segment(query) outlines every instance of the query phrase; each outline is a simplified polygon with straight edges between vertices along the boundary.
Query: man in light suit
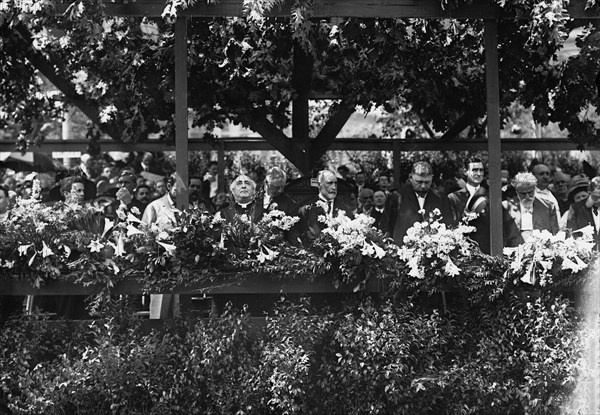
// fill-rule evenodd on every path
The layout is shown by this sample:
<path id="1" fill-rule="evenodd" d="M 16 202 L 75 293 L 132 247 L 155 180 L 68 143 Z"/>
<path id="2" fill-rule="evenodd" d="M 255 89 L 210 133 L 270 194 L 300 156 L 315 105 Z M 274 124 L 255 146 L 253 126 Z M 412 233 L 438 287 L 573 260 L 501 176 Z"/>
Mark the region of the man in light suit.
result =
<path id="1" fill-rule="evenodd" d="M 156 223 L 160 228 L 167 229 L 174 227 L 177 223 L 176 214 L 180 213 L 175 204 L 178 193 L 185 187 L 176 172 L 167 179 L 167 193 L 163 196 L 151 202 L 145 209 L 142 216 L 142 222 L 150 226 L 151 224 Z"/>
<path id="2" fill-rule="evenodd" d="M 319 191 L 318 195 L 300 207 L 299 211 L 300 219 L 300 230 L 301 234 L 310 240 L 315 239 L 327 225 L 323 222 L 319 221 L 318 217 L 322 215 L 330 217 L 336 216 L 340 210 L 345 212 L 347 216 L 354 218 L 351 207 L 337 197 L 337 177 L 331 170 L 323 170 L 318 173 L 318 185 Z"/>
<path id="3" fill-rule="evenodd" d="M 161 229 L 170 229 L 177 225 L 177 215 L 180 211 L 175 204 L 178 194 L 185 186 L 181 178 L 177 173 L 173 173 L 167 180 L 167 193 L 163 196 L 151 202 L 145 209 L 141 221 L 149 226 L 155 224 Z M 171 308 L 174 316 L 179 314 L 179 294 L 151 294 L 149 310 L 150 314 L 149 319 L 163 319 L 167 317 Z"/>
<path id="4" fill-rule="evenodd" d="M 484 179 L 484 165 L 481 159 L 474 157 L 465 161 L 466 173 L 466 183 L 465 187 L 452 193 L 448 196 L 453 212 L 454 223 L 459 223 L 463 218 L 466 206 L 470 198 L 477 193 L 487 197 L 488 193 L 487 189 L 480 186 Z"/>
<path id="5" fill-rule="evenodd" d="M 593 227 L 593 238 L 596 250 L 600 249 L 600 215 L 599 211 L 600 203 L 600 176 L 596 176 L 590 181 L 588 189 L 590 194 L 586 199 L 573 203 L 568 211 L 567 220 L 567 228 L 570 229 L 575 237 L 583 235 L 578 231 L 590 225 Z"/>
<path id="6" fill-rule="evenodd" d="M 529 242 L 532 230 L 547 230 L 553 234 L 557 233 L 559 229 L 557 212 L 554 203 L 544 199 L 536 198 L 536 193 L 537 179 L 532 173 L 518 173 L 514 178 L 512 184 L 515 189 L 517 196 L 503 201 L 503 207 L 506 208 L 520 231 L 525 242 Z"/>
<path id="7" fill-rule="evenodd" d="M 426 220 L 435 209 L 439 209 L 441 216 L 440 221 L 448 226 L 453 225 L 453 215 L 451 206 L 448 198 L 444 195 L 439 195 L 431 189 L 433 178 L 433 170 L 430 164 L 424 161 L 414 162 L 409 178 L 409 183 L 401 189 L 395 224 L 393 232 L 393 238 L 396 244 L 400 246 L 403 245 L 403 239 L 407 232 L 415 223 Z"/>

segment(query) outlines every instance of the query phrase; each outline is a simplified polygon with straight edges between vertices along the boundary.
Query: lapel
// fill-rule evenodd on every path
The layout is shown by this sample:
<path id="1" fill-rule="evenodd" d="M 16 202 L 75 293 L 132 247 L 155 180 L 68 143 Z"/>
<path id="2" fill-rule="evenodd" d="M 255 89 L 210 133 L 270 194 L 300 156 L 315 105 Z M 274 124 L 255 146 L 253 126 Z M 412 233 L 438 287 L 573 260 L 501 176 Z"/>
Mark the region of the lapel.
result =
<path id="1" fill-rule="evenodd" d="M 409 205 L 407 206 L 416 212 L 417 212 L 421 209 L 418 202 L 417 197 L 411 185 L 409 183 L 405 189 L 404 193 L 402 197 L 402 202 L 405 202 Z M 427 197 L 426 199 L 426 204 L 427 202 Z"/>

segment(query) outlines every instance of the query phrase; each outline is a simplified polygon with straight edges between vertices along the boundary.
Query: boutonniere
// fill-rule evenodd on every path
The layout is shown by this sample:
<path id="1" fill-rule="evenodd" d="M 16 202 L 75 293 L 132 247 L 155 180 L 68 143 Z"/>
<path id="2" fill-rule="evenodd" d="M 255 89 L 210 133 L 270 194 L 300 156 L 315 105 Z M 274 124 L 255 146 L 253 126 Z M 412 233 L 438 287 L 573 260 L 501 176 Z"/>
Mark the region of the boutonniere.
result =
<path id="1" fill-rule="evenodd" d="M 321 208 L 326 212 L 328 211 L 328 204 L 325 202 L 321 200 L 318 200 L 315 204 L 316 207 L 320 207 Z"/>

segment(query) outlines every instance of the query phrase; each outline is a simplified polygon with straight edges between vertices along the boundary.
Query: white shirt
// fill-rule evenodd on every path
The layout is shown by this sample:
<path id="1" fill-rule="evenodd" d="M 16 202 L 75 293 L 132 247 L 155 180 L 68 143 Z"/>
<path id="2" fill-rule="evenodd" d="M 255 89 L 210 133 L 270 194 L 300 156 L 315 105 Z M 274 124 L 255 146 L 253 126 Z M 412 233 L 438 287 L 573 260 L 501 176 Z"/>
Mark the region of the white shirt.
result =
<path id="1" fill-rule="evenodd" d="M 210 198 L 214 198 L 216 196 L 218 188 L 218 174 L 214 176 L 214 181 L 211 181 L 212 177 L 208 172 L 207 172 L 202 180 L 209 181 L 210 185 L 210 192 L 209 196 Z"/>
<path id="2" fill-rule="evenodd" d="M 466 188 L 471 196 L 473 196 L 473 194 L 479 190 L 481 186 L 479 186 L 475 187 L 467 183 L 466 186 Z"/>
<path id="3" fill-rule="evenodd" d="M 530 239 L 530 235 L 533 229 L 533 206 L 530 208 L 525 208 L 522 203 L 520 205 L 521 219 L 520 228 L 522 236 L 526 243 Z"/>
<path id="4" fill-rule="evenodd" d="M 263 201 L 263 206 L 266 210 L 268 208 L 270 204 L 272 199 L 270 195 L 265 193 Z"/>
<path id="5" fill-rule="evenodd" d="M 427 195 L 423 196 L 418 195 L 420 194 L 415 193 L 415 194 L 417 197 L 418 202 L 420 207 L 420 209 L 424 209 L 424 205 L 425 201 Z"/>

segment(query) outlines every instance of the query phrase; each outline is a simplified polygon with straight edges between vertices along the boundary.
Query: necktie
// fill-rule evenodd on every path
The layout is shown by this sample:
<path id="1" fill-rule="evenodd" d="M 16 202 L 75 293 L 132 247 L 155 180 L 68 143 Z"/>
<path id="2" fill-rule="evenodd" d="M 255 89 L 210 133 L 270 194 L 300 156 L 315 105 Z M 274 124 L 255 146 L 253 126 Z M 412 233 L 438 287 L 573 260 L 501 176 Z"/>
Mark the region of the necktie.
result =
<path id="1" fill-rule="evenodd" d="M 598 207 L 596 206 L 594 206 L 592 207 L 593 213 L 595 216 L 598 215 Z"/>
<path id="2" fill-rule="evenodd" d="M 328 212 L 326 213 L 331 214 L 333 210 L 333 200 L 329 200 L 331 201 L 328 201 Z"/>

